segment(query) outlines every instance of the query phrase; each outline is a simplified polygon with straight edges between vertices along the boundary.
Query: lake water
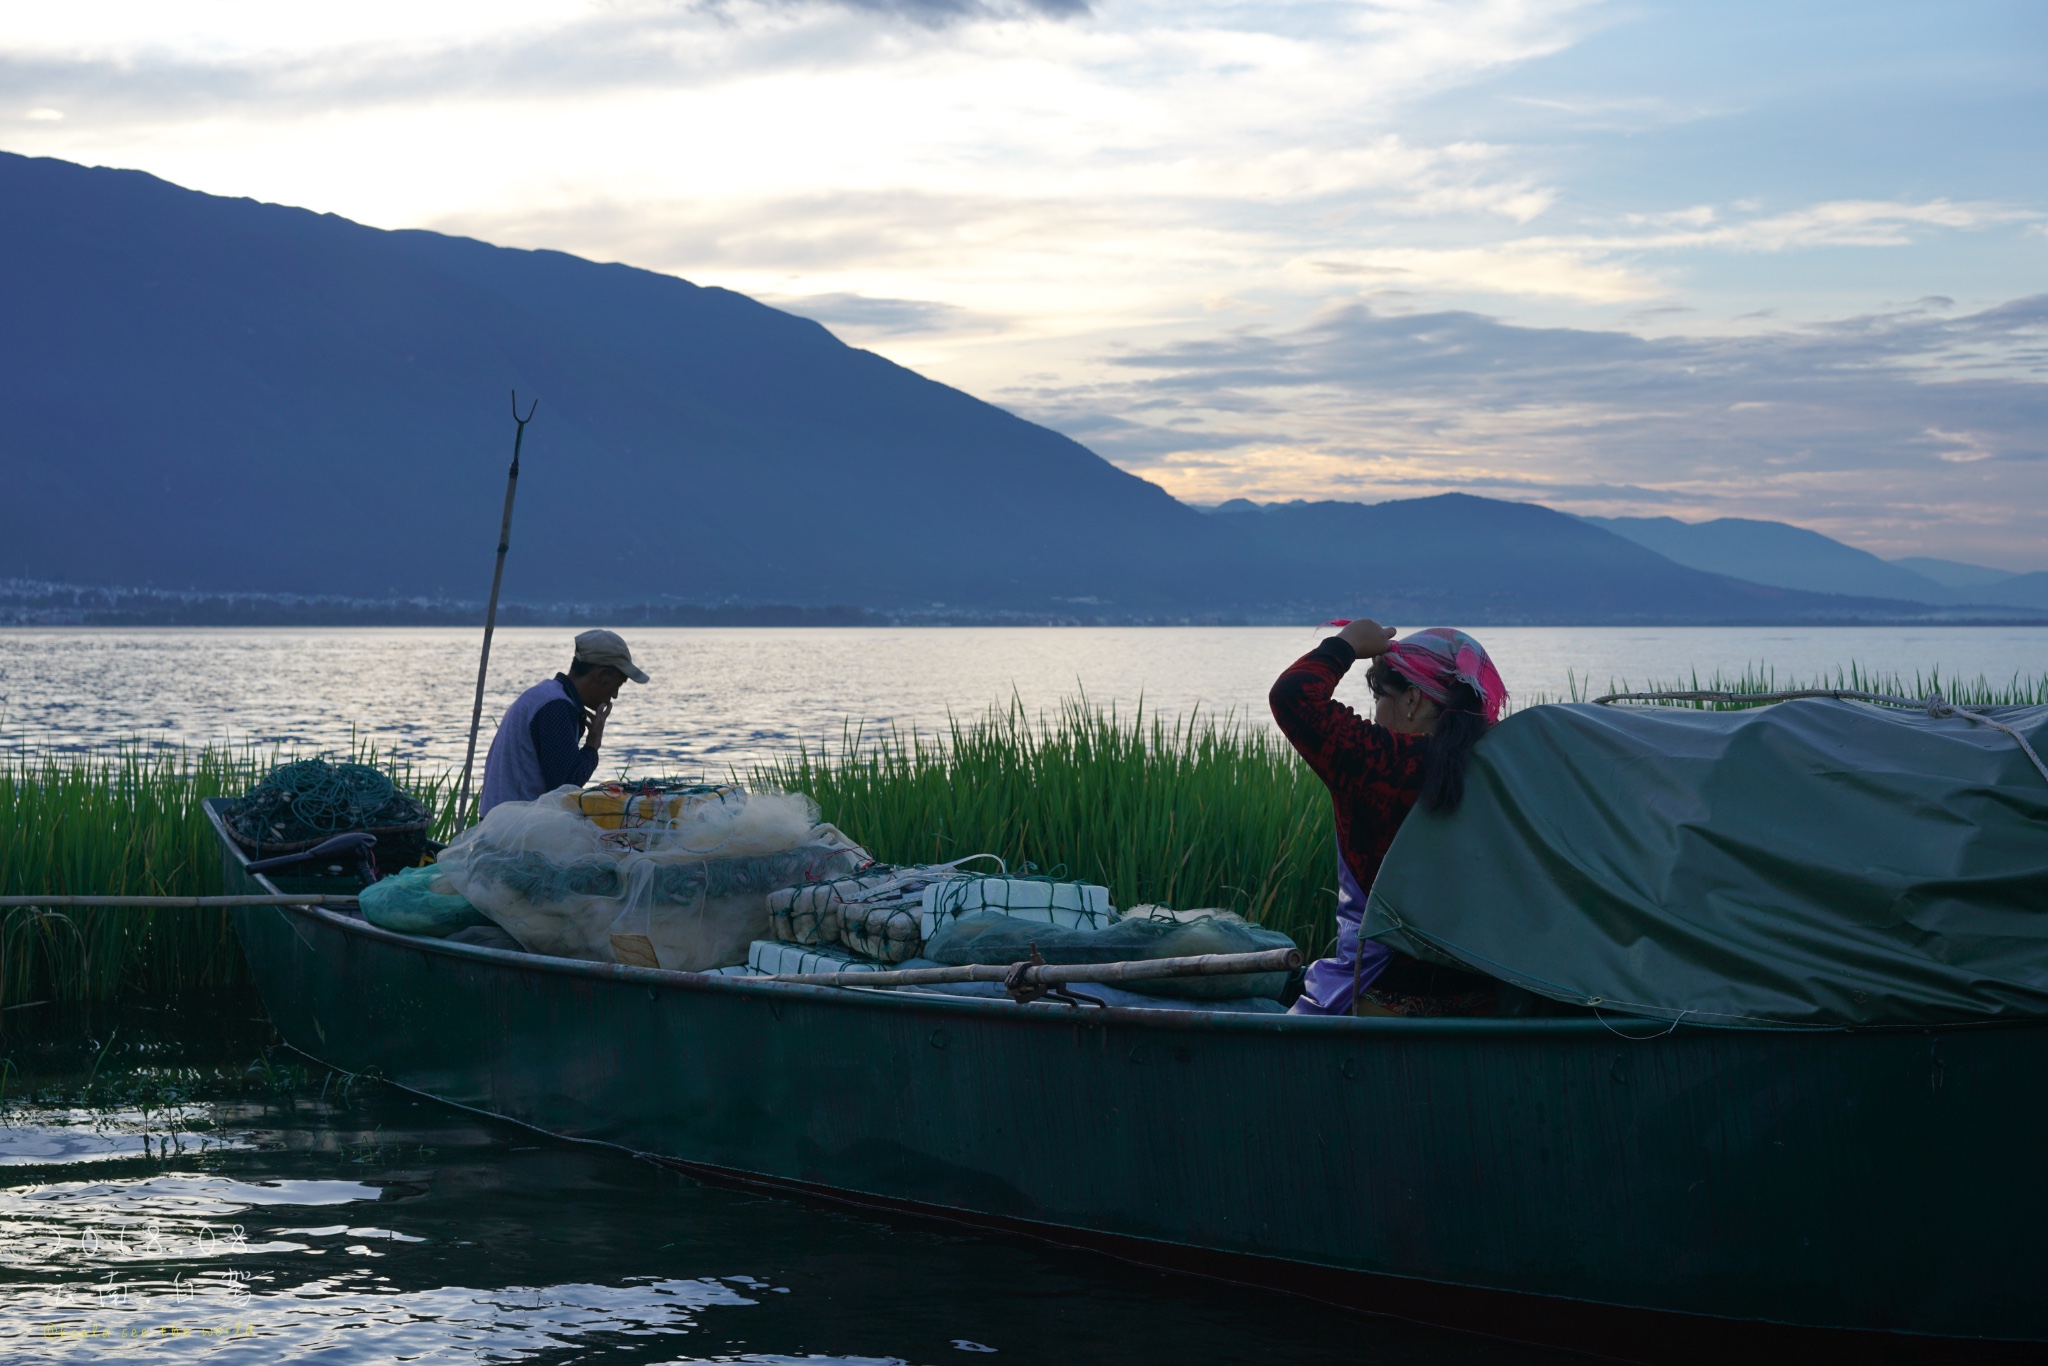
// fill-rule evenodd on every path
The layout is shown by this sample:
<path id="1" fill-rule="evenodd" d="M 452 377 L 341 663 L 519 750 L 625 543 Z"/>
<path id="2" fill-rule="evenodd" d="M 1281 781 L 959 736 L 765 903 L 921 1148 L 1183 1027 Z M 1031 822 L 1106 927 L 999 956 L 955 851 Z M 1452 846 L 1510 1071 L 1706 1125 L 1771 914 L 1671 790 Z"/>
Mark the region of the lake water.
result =
<path id="1" fill-rule="evenodd" d="M 714 774 L 806 741 L 835 741 L 848 721 L 928 729 L 1015 699 L 1034 712 L 1083 693 L 1094 702 L 1171 713 L 1234 713 L 1266 727 L 1265 692 L 1278 672 L 1325 633 L 1308 628 L 1121 628 L 641 629 L 627 636 L 654 682 L 627 689 L 608 727 L 604 769 Z M 308 750 L 345 749 L 355 736 L 430 766 L 460 766 L 470 717 L 480 632 L 460 629 L 14 629 L 0 630 L 0 745 L 79 749 L 134 737 L 187 745 L 225 739 Z M 1803 679 L 1853 663 L 1884 670 L 2004 681 L 2048 676 L 2048 628 L 1490 628 L 1479 632 L 1518 699 L 1563 698 L 1575 679 L 1596 689 L 1772 667 L 1780 680 Z M 500 630 L 494 646 L 480 750 L 487 746 L 497 717 L 520 690 L 566 667 L 573 632 L 556 627 Z M 1340 695 L 1362 705 L 1363 679 L 1356 673 Z"/>
<path id="2" fill-rule="evenodd" d="M 611 1151 L 567 1143 L 314 1069 L 279 1047 L 253 996 L 235 995 L 92 1014 L 21 1005 L 0 1014 L 0 1360 L 66 1362 L 109 1358 L 455 1362 L 798 1363 L 1264 1363 L 1487 1366 L 1576 1360 L 1133 1267 L 1093 1255 L 702 1184 Z M 1236 713 L 1263 727 L 1270 679 L 1321 634 L 1310 629 L 647 630 L 629 636 L 655 683 L 629 692 L 610 728 L 607 765 L 712 770 L 836 734 L 848 720 L 927 728 L 1014 697 L 1034 711 L 1079 693 L 1123 708 Z M 473 685 L 476 632 L 447 630 L 27 630 L 0 631 L 0 742 L 78 750 L 136 736 L 167 744 L 233 739 L 316 750 L 363 738 L 431 765 L 459 764 Z M 1522 698 L 1563 694 L 1573 678 L 1638 682 L 1772 665 L 1787 679 L 1849 663 L 2004 679 L 2048 673 L 2048 632 L 2021 630 L 1512 630 L 1481 633 Z M 524 628 L 499 635 L 486 716 L 565 663 L 570 632 Z"/>
<path id="3" fill-rule="evenodd" d="M 561 1142 L 377 1086 L 330 1076 L 271 1043 L 255 999 L 232 995 L 169 1004 L 158 1010 L 10 1022 L 0 1047 L 11 1066 L 0 1124 L 0 1361 L 73 1363 L 103 1359 L 382 1362 L 837 1363 L 856 1366 L 952 1363 L 1257 1363 L 1518 1366 L 1578 1359 L 1353 1315 L 1290 1298 L 1149 1271 L 1100 1256 L 703 1184 L 610 1150 Z"/>

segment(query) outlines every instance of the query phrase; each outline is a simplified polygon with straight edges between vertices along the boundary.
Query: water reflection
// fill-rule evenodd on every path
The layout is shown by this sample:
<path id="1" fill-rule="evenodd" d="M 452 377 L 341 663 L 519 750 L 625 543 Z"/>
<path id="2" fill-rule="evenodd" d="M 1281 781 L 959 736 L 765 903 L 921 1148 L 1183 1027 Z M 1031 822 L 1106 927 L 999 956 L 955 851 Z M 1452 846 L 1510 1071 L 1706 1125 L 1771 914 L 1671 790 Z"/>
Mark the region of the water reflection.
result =
<path id="1" fill-rule="evenodd" d="M 195 1358 L 232 1346 L 263 1360 L 318 1354 L 322 1361 L 939 1362 L 992 1353 L 1013 1361 L 1510 1363 L 1568 1359 L 1341 1313 L 1290 1299 L 1155 1273 L 1084 1254 L 704 1185 L 605 1149 L 557 1142 L 365 1082 L 323 1074 L 270 1043 L 248 1002 L 198 1002 L 119 1024 L 57 1019 L 0 1040 L 8 1096 L 0 1152 L 13 1183 L 0 1188 L 0 1356 L 11 1362 Z"/>

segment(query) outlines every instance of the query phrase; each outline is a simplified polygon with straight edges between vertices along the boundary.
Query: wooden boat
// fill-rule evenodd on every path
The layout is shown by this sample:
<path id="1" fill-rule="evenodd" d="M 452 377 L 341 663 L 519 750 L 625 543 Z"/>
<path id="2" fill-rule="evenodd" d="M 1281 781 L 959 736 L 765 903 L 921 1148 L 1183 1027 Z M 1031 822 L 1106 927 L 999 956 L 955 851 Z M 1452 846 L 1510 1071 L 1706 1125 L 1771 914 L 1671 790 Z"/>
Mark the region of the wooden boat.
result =
<path id="1" fill-rule="evenodd" d="M 2048 1295 L 2042 1292 L 2048 1025 L 1895 1031 L 1714 1030 L 1608 1019 L 1327 1018 L 1013 1005 L 1010 1001 L 784 984 L 549 958 L 398 935 L 329 909 L 262 907 L 231 913 L 262 997 L 285 1041 L 320 1062 L 570 1139 L 610 1145 L 706 1176 L 981 1225 L 1418 1321 L 1645 1361 L 1725 1361 L 1733 1351 L 1857 1351 L 1873 1361 L 2038 1359 L 2048 1343 Z M 229 892 L 280 892 L 261 875 L 220 831 Z"/>

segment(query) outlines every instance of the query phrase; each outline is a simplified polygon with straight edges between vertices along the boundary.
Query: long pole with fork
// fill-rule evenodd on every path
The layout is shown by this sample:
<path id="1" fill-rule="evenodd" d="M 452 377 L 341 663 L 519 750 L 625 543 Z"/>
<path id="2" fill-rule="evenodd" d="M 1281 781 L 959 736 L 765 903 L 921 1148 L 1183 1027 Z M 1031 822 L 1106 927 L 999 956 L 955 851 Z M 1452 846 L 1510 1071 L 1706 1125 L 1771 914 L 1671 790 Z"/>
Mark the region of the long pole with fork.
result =
<path id="1" fill-rule="evenodd" d="M 517 413 L 516 389 L 512 395 L 512 414 L 516 423 L 514 450 L 509 470 L 492 583 L 489 597 L 466 754 L 460 784 L 454 830 L 459 831 L 469 824 L 469 797 L 475 752 L 479 731 L 492 641 L 513 515 L 524 430 L 537 408 L 537 399 L 523 418 Z"/>

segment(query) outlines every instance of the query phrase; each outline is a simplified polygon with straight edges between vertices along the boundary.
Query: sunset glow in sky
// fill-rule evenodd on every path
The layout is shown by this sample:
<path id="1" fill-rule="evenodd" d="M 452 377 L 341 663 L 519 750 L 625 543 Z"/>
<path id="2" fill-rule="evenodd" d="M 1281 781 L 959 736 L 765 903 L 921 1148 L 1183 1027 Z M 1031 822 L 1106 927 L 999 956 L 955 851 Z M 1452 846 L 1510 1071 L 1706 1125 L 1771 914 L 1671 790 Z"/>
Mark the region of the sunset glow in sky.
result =
<path id="1" fill-rule="evenodd" d="M 822 321 L 843 337 L 1063 431 L 1183 498 L 1384 498 L 1459 489 L 1588 512 L 1782 518 L 1888 555 L 1933 554 L 2027 571 L 2048 564 L 2048 5 L 2025 3 L 1331 2 L 905 0 L 657 3 L 646 0 L 378 0 L 318 10 L 246 0 L 79 0 L 12 12 L 0 27 L 0 149 L 148 171 L 196 189 L 620 261 L 736 289 Z"/>

